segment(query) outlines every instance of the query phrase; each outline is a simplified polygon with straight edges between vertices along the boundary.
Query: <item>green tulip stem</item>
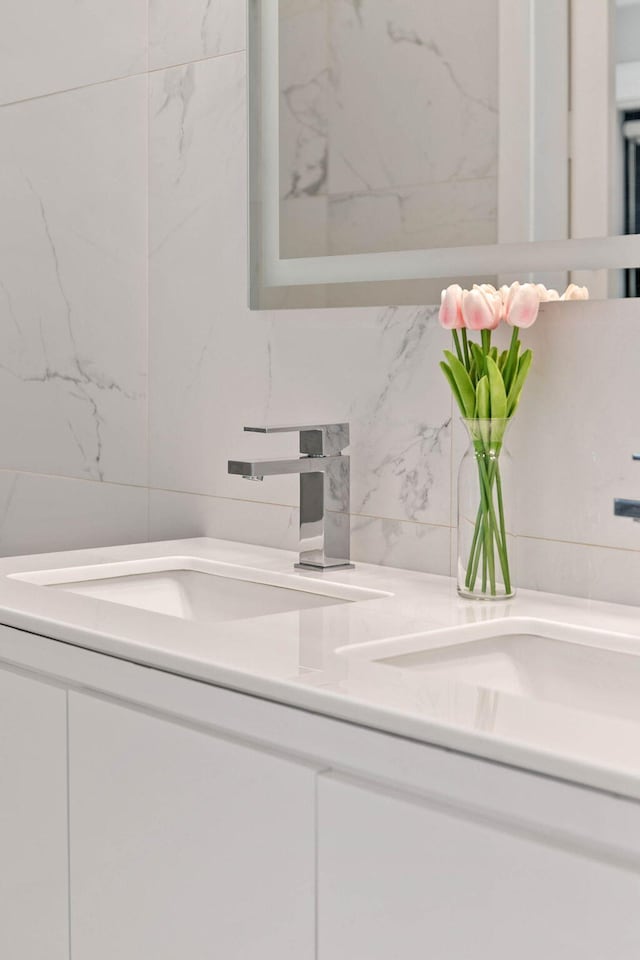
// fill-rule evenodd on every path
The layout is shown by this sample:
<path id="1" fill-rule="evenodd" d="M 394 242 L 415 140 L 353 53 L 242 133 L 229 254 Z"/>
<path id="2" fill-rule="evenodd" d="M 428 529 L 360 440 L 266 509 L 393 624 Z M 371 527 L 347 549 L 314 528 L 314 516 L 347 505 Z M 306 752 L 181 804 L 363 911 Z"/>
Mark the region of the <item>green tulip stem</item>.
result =
<path id="1" fill-rule="evenodd" d="M 471 362 L 469 348 L 467 331 L 466 327 L 462 327 L 462 342 L 464 354 L 464 361 L 468 373 L 471 368 Z"/>
<path id="2" fill-rule="evenodd" d="M 492 463 L 487 463 L 489 451 L 480 443 L 476 443 L 476 449 L 480 491 L 480 503 L 477 514 L 467 570 L 465 585 L 471 592 L 475 587 L 481 553 L 483 566 L 482 591 L 486 592 L 488 578 L 491 595 L 496 596 L 495 561 L 495 552 L 497 552 L 506 592 L 511 593 L 511 581 L 508 557 L 501 477 L 498 458 L 502 444 L 495 445 Z M 494 502 L 494 489 L 497 506 L 497 517 Z"/>
<path id="3" fill-rule="evenodd" d="M 502 483 L 499 464 L 496 460 L 495 479 L 500 524 L 501 544 L 502 550 L 500 555 L 506 593 L 511 593 L 511 581 L 508 556 L 505 521 L 503 501 Z"/>
<path id="4" fill-rule="evenodd" d="M 463 354 L 461 349 L 460 340 L 457 330 L 453 329 L 452 332 L 453 341 L 458 359 L 462 363 L 464 364 Z"/>
<path id="5" fill-rule="evenodd" d="M 467 572 L 465 582 L 467 589 L 472 589 L 475 584 L 480 554 L 481 532 L 484 522 L 482 509 L 479 505 L 477 516 L 474 527 L 474 533 L 467 568 Z"/>

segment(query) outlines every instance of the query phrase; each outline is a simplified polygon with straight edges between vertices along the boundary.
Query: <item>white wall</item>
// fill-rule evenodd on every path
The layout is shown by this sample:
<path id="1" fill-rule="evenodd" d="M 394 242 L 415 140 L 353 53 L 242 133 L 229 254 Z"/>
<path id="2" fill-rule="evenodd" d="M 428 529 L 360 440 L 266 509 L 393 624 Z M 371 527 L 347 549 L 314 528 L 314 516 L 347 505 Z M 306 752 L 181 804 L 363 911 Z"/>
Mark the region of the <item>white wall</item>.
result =
<path id="1" fill-rule="evenodd" d="M 297 487 L 292 477 L 251 484 L 225 475 L 228 456 L 293 454 L 296 438 L 242 436 L 242 425 L 254 422 L 345 418 L 353 422 L 353 533 L 355 558 L 447 574 L 451 570 L 454 480 L 461 441 L 453 428 L 451 401 L 437 364 L 446 340 L 432 308 L 370 309 L 252 313 L 246 308 L 244 2 L 234 0 L 150 0 L 148 48 L 145 1 L 58 0 L 55 14 L 35 0 L 4 0 L 0 34 L 13 51 L 0 76 L 0 540 L 0 553 L 13 553 L 202 534 L 295 547 Z M 639 389 L 640 307 L 632 302 L 549 307 L 527 338 L 536 350 L 535 367 L 513 433 L 522 497 L 521 584 L 637 603 L 640 598 L 640 526 L 612 517 L 612 496 L 640 496 L 640 468 L 629 457 L 640 445 Z"/>

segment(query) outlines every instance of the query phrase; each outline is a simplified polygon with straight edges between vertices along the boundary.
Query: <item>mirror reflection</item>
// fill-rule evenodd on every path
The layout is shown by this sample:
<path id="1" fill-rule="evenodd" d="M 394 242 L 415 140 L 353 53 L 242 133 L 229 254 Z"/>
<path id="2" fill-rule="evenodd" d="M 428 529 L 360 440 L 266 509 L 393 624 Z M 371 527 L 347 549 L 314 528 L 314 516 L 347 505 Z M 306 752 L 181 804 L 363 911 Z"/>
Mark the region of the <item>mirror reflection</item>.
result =
<path id="1" fill-rule="evenodd" d="M 498 1 L 471 3 L 465 0 L 282 0 L 280 7 L 280 130 L 281 256 L 288 257 L 358 253 L 497 242 L 498 236 Z"/>
<path id="2" fill-rule="evenodd" d="M 261 119 L 260 142 L 276 140 L 275 214 L 262 207 L 262 216 L 276 218 L 271 254 L 284 262 L 418 251 L 436 251 L 444 268 L 424 282 L 415 277 L 376 285 L 375 269 L 368 282 L 346 283 L 347 266 L 321 284 L 304 283 L 273 298 L 268 305 L 435 302 L 447 281 L 501 283 L 524 278 L 562 289 L 570 282 L 587 285 L 595 297 L 637 296 L 640 279 L 635 250 L 615 261 L 626 269 L 607 269 L 607 256 L 596 262 L 601 269 L 579 269 L 559 250 L 552 269 L 460 271 L 455 251 L 596 238 L 611 251 L 611 238 L 637 234 L 640 229 L 640 0 L 384 0 L 277 0 L 277 111 Z M 263 66 L 272 54 L 263 44 Z"/>

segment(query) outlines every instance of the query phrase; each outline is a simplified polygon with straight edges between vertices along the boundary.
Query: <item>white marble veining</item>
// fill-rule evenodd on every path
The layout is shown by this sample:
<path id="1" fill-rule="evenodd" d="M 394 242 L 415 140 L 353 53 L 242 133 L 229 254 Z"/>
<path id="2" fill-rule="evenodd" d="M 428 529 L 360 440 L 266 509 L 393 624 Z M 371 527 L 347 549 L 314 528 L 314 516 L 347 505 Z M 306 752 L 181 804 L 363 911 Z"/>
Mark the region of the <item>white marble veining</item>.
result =
<path id="1" fill-rule="evenodd" d="M 331 195 L 450 180 L 477 179 L 495 174 L 497 159 L 497 4 L 469 4 L 461 0 L 433 0 L 427 4 L 414 0 L 402 0 L 400 4 L 354 3 L 349 0 L 331 0 L 331 62 L 339 92 L 338 106 L 331 118 L 331 139 L 339 148 L 330 165 L 329 180 Z M 372 85 L 376 91 L 374 110 L 371 98 Z M 390 78 L 391 82 L 377 83 L 379 77 Z M 416 113 L 416 96 L 422 108 Z"/>
<path id="2" fill-rule="evenodd" d="M 227 458 L 248 455 L 287 455 L 296 449 L 296 437 L 266 438 L 242 435 L 243 425 L 315 419 L 320 408 L 326 421 L 348 419 L 352 424 L 353 513 L 376 517 L 448 525 L 450 514 L 449 494 L 451 398 L 439 371 L 425 372 L 424 358 L 448 342 L 437 323 L 434 308 L 252 314 L 243 303 L 245 227 L 237 212 L 244 201 L 244 115 L 242 54 L 161 73 L 153 80 L 151 102 L 151 195 L 151 484 L 165 489 L 294 506 L 298 501 L 296 478 L 276 478 L 250 486 L 227 474 Z M 202 116 L 217 116 L 217 124 L 203 125 Z M 170 377 L 173 391 L 163 389 Z"/>
<path id="3" fill-rule="evenodd" d="M 54 3 L 37 0 L 5 0 L 0 11 L 0 105 L 112 79 L 144 72 L 147 66 L 147 0 L 58 0 Z"/>
<path id="4" fill-rule="evenodd" d="M 55 12 L 13 2 L 0 35 L 0 101 L 52 93 L 71 84 L 95 86 L 0 108 L 0 392 L 5 416 L 0 423 L 3 512 L 0 553 L 13 553 L 96 544 L 203 534 L 296 549 L 298 489 L 293 476 L 250 485 L 225 473 L 228 457 L 294 455 L 296 437 L 244 437 L 244 423 L 348 418 L 352 424 L 353 550 L 357 559 L 446 574 L 455 555 L 455 481 L 461 446 L 456 413 L 437 364 L 448 337 L 438 329 L 433 308 L 307 310 L 251 312 L 246 307 L 246 112 L 244 6 L 242 0 L 150 0 L 150 75 L 101 83 L 145 68 L 146 30 L 138 1 L 110 3 L 109 18 L 94 0 L 56 3 Z M 511 439 L 520 496 L 518 585 L 639 604 L 640 529 L 612 515 L 612 497 L 640 495 L 640 469 L 629 457 L 639 446 L 634 387 L 640 336 L 634 301 L 548 306 L 525 338 L 537 355 Z M 414 0 L 394 4 L 393 40 L 375 2 L 332 1 L 356 47 L 373 38 L 390 69 L 404 57 L 415 79 L 433 74 L 458 98 L 459 116 L 474 125 L 487 109 L 463 100 L 476 53 L 446 33 L 449 4 L 433 3 L 430 27 L 443 57 L 421 45 Z M 408 246 L 419 229 L 418 207 L 400 209 L 374 150 L 367 151 L 375 191 L 362 197 L 361 181 L 343 170 L 335 236 L 367 233 L 382 202 L 385 221 Z M 288 199 L 281 208 L 300 237 L 302 207 L 312 205 L 319 232 L 327 230 L 328 212 L 322 194 Z M 491 214 L 490 178 L 476 201 L 466 179 L 446 184 L 485 229 Z M 287 0 L 280 12 L 301 22 L 326 0 Z M 408 185 L 440 230 L 447 229 L 446 209 Z M 313 290 L 309 303 L 330 307 L 332 292 Z M 310 233 L 301 252 L 320 252 Z M 292 52 L 304 64 L 301 45 Z M 147 261 L 147 198 L 150 254 Z"/>
<path id="5" fill-rule="evenodd" d="M 240 433 L 243 420 L 260 420 L 268 395 L 268 324 L 262 315 L 251 315 L 246 305 L 245 54 L 236 54 L 154 74 L 151 79 L 150 108 L 151 159 L 149 189 L 150 242 L 150 477 L 152 486 L 191 492 L 218 493 L 233 437 Z"/>
<path id="6" fill-rule="evenodd" d="M 352 426 L 354 552 L 358 558 L 446 573 L 454 553 L 455 483 L 463 433 L 451 450 L 452 424 L 458 437 L 457 414 L 436 362 L 449 337 L 437 327 L 434 308 L 352 309 L 250 313 L 246 307 L 243 54 L 154 74 L 151 121 L 151 486 L 182 493 L 157 493 L 155 537 L 203 533 L 294 548 L 298 489 L 294 476 L 250 485 L 225 473 L 228 457 L 294 455 L 296 438 L 243 436 L 244 424 L 311 419 L 349 419 Z M 627 400 L 635 353 L 630 347 L 621 358 L 618 339 L 610 333 L 613 323 L 630 346 L 639 336 L 633 303 L 546 306 L 537 325 L 524 335 L 537 357 L 512 433 L 511 446 L 515 459 L 521 505 L 518 584 L 584 595 L 637 603 L 632 566 L 640 556 L 638 526 L 612 517 L 612 496 L 635 496 L 640 480 L 630 459 L 636 429 L 634 407 Z M 607 403 L 578 372 L 598 362 L 606 373 Z M 592 545 L 629 549 L 604 575 Z M 554 429 L 560 409 L 566 430 Z M 187 110 L 179 91 L 189 91 Z"/>
<path id="7" fill-rule="evenodd" d="M 246 41 L 245 21 L 246 17 L 245 3 L 240 0 L 147 0 L 149 21 L 149 69 L 156 70 L 164 67 L 213 57 L 244 49 Z"/>
<path id="8" fill-rule="evenodd" d="M 146 249 L 146 77 L 137 77 L 0 108 L 0 402 L 5 412 L 0 423 L 0 466 L 5 468 L 133 483 L 146 483 Z"/>
<path id="9" fill-rule="evenodd" d="M 250 542 L 266 546 L 295 551 L 299 548 L 299 514 L 297 508 L 260 502 L 163 491 L 150 490 L 150 540 L 163 540 L 187 536 L 202 536 Z M 450 528 L 446 526 L 354 515 L 351 520 L 351 549 L 353 560 L 448 575 L 449 570 L 449 550 Z"/>
<path id="10" fill-rule="evenodd" d="M 281 119 L 279 144 L 280 164 L 280 195 L 283 201 L 327 195 L 329 151 L 329 113 L 333 94 L 332 79 L 328 57 L 329 27 L 326 4 L 308 0 L 306 4 L 293 12 L 280 11 L 279 51 L 279 65 L 281 89 L 279 106 Z"/>
<path id="11" fill-rule="evenodd" d="M 571 642 L 577 627 L 593 637 L 583 641 L 624 652 L 627 657 L 640 658 L 640 623 L 630 608 L 529 592 L 505 603 L 483 604 L 458 599 L 454 580 L 369 565 L 323 574 L 293 571 L 295 554 L 205 538 L 7 559 L 0 561 L 0 620 L 7 625 L 155 667 L 456 750 L 640 799 L 637 705 L 624 711 L 609 708 L 616 691 L 610 684 L 595 697 L 570 706 L 539 689 L 534 700 L 511 677 L 504 689 L 486 690 L 481 683 L 424 679 L 420 671 L 385 666 L 381 658 L 412 649 L 427 650 L 442 643 L 443 628 L 465 627 L 465 635 L 496 622 L 496 636 L 505 618 L 517 618 L 511 629 L 534 632 L 538 621 L 542 635 L 561 636 Z M 262 615 L 217 624 L 160 613 L 40 584 L 83 578 L 81 567 L 155 559 L 172 569 L 198 569 L 211 563 L 239 565 L 238 576 L 245 577 L 242 568 L 255 568 L 257 582 L 274 582 L 284 575 L 297 585 L 340 596 L 343 586 L 383 592 L 383 597 Z M 598 640 L 594 632 L 604 632 L 605 640 Z"/>
<path id="12" fill-rule="evenodd" d="M 497 3 L 477 5 L 406 0 L 401 3 L 355 3 L 350 0 L 307 0 L 280 8 L 280 135 L 281 255 L 360 253 L 495 242 L 497 230 Z"/>

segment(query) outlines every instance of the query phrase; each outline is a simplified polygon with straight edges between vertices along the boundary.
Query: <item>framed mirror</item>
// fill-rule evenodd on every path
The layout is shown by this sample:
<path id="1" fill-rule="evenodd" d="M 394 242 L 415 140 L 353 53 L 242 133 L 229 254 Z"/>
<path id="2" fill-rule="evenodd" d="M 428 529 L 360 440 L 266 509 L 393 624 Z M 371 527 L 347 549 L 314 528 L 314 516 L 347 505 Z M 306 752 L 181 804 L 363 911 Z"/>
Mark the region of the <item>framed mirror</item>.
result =
<path id="1" fill-rule="evenodd" d="M 447 283 L 536 281 L 562 290 L 570 281 L 589 287 L 592 298 L 638 296 L 640 275 L 640 0 L 398 0 L 249 0 L 250 201 L 250 301 L 253 308 L 437 303 Z"/>

